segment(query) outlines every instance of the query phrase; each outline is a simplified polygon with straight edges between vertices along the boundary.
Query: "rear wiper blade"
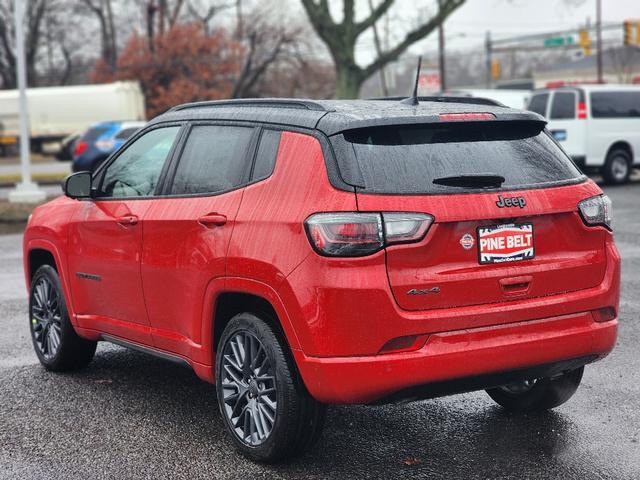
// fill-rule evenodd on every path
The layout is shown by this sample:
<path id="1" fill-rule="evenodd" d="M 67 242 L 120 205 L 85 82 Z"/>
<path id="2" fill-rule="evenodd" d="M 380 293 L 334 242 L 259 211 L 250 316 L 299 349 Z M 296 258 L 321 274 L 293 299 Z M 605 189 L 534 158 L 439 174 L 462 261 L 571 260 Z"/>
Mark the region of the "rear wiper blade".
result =
<path id="1" fill-rule="evenodd" d="M 456 187 L 471 188 L 483 188 L 500 187 L 505 181 L 505 177 L 491 173 L 489 174 L 464 174 L 437 178 L 433 180 L 433 184 Z"/>

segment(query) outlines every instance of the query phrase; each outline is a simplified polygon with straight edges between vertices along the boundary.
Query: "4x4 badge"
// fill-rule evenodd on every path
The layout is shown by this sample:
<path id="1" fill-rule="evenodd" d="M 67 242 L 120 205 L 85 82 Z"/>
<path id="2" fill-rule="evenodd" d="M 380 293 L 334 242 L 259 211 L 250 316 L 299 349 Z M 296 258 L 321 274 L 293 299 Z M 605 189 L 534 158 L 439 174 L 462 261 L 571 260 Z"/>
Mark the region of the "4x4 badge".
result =
<path id="1" fill-rule="evenodd" d="M 500 194 L 498 197 L 498 201 L 495 202 L 499 208 L 510 207 L 517 207 L 524 208 L 526 205 L 526 201 L 524 197 L 515 197 L 503 198 Z"/>

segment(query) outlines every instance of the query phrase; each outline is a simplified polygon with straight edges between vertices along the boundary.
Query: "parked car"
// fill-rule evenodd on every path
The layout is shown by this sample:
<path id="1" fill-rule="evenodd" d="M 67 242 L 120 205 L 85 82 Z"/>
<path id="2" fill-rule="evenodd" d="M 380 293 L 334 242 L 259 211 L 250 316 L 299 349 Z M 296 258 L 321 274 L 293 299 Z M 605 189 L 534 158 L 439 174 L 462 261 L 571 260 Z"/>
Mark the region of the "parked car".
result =
<path id="1" fill-rule="evenodd" d="M 92 174 L 83 171 L 66 178 L 63 197 L 34 209 L 24 236 L 25 275 L 29 290 L 30 328 L 35 352 L 46 369 L 60 371 L 83 368 L 92 360 L 98 340 L 112 342 L 189 365 L 200 378 L 215 385 L 223 422 L 233 443 L 249 458 L 271 462 L 305 452 L 321 434 L 326 404 L 367 404 L 413 400 L 482 389 L 506 409 L 521 412 L 551 409 L 567 401 L 579 386 L 585 366 L 608 355 L 616 343 L 621 261 L 613 239 L 611 202 L 595 183 L 581 173 L 544 129 L 545 121 L 537 114 L 456 98 L 413 104 L 388 101 L 234 100 L 181 105 L 156 118 Z"/>
<path id="2" fill-rule="evenodd" d="M 633 167 L 640 167 L 640 86 L 622 85 L 585 85 L 538 90 L 533 93 L 528 103 L 528 109 L 549 118 L 548 128 L 554 136 L 579 167 L 588 172 L 599 172 L 608 184 L 620 184 L 628 182 Z"/>
<path id="3" fill-rule="evenodd" d="M 93 171 L 98 167 L 114 152 L 124 144 L 126 140 L 141 128 L 146 123 L 137 121 L 119 122 L 104 122 L 94 125 L 85 132 L 80 139 L 75 141 L 72 168 L 73 172 L 84 171 Z"/>
<path id="4" fill-rule="evenodd" d="M 56 159 L 60 161 L 69 161 L 73 160 L 73 155 L 77 141 L 83 136 L 79 133 L 75 133 L 68 136 L 63 139 L 60 143 L 60 147 L 58 151 L 55 155 Z"/>

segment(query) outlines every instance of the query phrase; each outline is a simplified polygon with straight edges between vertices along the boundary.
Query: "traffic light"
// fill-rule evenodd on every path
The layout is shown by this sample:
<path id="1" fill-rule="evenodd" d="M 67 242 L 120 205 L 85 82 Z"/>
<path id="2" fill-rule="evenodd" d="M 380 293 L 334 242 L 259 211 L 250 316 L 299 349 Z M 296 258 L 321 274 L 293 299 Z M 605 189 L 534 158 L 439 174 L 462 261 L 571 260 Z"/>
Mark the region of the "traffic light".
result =
<path id="1" fill-rule="evenodd" d="M 579 44 L 581 47 L 585 56 L 589 56 L 592 55 L 592 50 L 591 46 L 592 46 L 590 35 L 588 30 L 580 30 L 579 35 Z"/>
<path id="2" fill-rule="evenodd" d="M 623 22 L 624 39 L 624 45 L 632 45 L 636 43 L 634 40 L 634 27 L 633 23 L 629 20 L 627 20 Z"/>
<path id="3" fill-rule="evenodd" d="M 491 75 L 493 80 L 497 80 L 500 78 L 501 74 L 501 64 L 500 60 L 494 59 L 493 58 L 491 65 Z"/>

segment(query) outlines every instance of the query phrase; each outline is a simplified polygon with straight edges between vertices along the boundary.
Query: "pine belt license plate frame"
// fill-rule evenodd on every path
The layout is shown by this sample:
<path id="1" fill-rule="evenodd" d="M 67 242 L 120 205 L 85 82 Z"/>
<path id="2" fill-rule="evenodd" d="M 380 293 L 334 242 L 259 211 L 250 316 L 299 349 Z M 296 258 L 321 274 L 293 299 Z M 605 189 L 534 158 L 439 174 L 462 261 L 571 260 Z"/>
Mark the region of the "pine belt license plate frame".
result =
<path id="1" fill-rule="evenodd" d="M 482 265 L 489 264 L 519 262 L 535 258 L 535 237 L 532 223 L 507 223 L 482 226 L 477 227 L 476 233 L 477 239 L 477 248 L 478 262 Z M 500 235 L 494 238 L 504 239 L 502 243 L 503 247 L 488 249 L 485 240 L 492 237 L 496 232 L 507 233 L 507 235 Z M 494 241 L 492 247 L 496 246 Z M 510 243 L 509 238 L 513 239 Z M 501 240 L 497 240 L 499 244 Z"/>

